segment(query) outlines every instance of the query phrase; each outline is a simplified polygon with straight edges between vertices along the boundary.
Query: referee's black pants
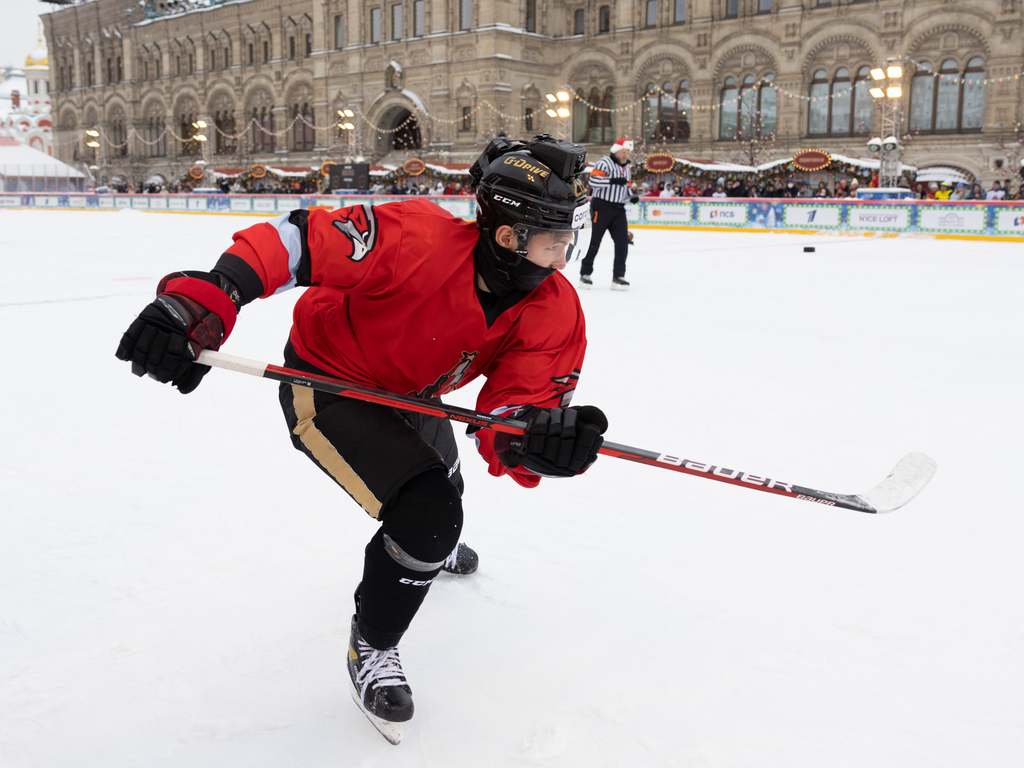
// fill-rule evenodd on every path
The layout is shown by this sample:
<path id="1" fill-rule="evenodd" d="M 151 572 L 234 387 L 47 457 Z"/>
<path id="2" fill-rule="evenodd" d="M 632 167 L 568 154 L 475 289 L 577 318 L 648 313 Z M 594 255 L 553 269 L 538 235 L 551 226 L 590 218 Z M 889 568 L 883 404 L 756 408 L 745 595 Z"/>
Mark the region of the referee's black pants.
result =
<path id="1" fill-rule="evenodd" d="M 624 204 L 613 203 L 594 197 L 591 201 L 593 230 L 590 246 L 581 266 L 581 275 L 589 275 L 593 273 L 595 259 L 605 232 L 609 231 L 613 240 L 615 252 L 613 270 L 613 278 L 625 278 L 626 262 L 628 251 L 628 226 Z"/>

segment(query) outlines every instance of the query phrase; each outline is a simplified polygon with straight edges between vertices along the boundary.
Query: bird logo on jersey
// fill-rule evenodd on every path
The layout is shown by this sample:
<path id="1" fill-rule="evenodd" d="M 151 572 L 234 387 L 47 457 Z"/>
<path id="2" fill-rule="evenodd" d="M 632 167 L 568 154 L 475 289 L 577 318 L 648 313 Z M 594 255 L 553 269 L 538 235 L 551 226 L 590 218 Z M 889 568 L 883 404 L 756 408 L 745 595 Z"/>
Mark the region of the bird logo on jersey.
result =
<path id="1" fill-rule="evenodd" d="M 432 384 L 417 392 L 410 393 L 410 395 L 423 398 L 428 398 L 443 395 L 456 389 L 465 376 L 468 369 L 478 355 L 479 351 L 468 352 L 463 350 L 459 362 L 451 369 L 442 375 Z"/>
<path id="2" fill-rule="evenodd" d="M 334 218 L 333 225 L 348 241 L 350 246 L 347 253 L 342 248 L 342 253 L 355 262 L 360 262 L 375 246 L 378 228 L 376 218 L 371 204 L 365 203 L 335 211 L 332 215 Z"/>

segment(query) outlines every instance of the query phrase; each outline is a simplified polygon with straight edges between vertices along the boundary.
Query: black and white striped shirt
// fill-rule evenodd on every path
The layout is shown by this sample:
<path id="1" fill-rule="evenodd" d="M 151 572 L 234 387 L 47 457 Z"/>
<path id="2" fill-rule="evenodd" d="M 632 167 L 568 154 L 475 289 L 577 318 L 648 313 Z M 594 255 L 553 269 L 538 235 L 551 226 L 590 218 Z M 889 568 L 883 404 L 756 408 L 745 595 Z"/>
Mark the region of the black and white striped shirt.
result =
<path id="1" fill-rule="evenodd" d="M 629 188 L 629 183 L 631 179 L 631 172 L 628 166 L 619 165 L 611 156 L 606 156 L 596 162 L 589 179 L 593 197 L 609 202 L 620 204 L 625 204 L 631 195 Z M 625 178 L 626 184 L 612 184 L 611 179 Z"/>

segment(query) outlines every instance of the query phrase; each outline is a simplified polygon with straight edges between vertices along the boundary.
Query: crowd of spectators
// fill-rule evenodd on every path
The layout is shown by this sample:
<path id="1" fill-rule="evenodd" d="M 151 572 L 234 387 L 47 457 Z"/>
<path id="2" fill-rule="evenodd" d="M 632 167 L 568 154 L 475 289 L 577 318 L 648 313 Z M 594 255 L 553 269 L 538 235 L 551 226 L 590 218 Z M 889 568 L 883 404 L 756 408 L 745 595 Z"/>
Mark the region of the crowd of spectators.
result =
<path id="1" fill-rule="evenodd" d="M 857 191 L 864 185 L 856 178 L 837 181 L 831 189 L 826 181 L 819 181 L 816 185 L 803 180 L 767 180 L 755 182 L 724 177 L 702 180 L 685 177 L 676 181 L 637 184 L 635 190 L 640 197 L 679 198 L 702 197 L 725 198 L 794 198 L 857 199 Z M 1024 194 L 1019 183 L 995 180 L 987 190 L 979 180 L 971 184 L 950 181 L 934 182 L 910 182 L 901 179 L 900 186 L 909 189 L 917 200 L 1024 200 Z M 876 180 L 872 178 L 867 185 L 877 186 Z"/>

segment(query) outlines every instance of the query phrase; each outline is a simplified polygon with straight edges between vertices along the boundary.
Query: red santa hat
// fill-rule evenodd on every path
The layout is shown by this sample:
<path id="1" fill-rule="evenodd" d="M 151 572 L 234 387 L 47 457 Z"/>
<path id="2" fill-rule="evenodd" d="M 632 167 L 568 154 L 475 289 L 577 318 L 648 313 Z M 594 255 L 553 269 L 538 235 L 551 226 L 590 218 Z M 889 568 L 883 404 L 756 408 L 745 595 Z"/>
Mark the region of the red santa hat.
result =
<path id="1" fill-rule="evenodd" d="M 612 146 L 610 150 L 610 154 L 614 154 L 622 150 L 627 150 L 632 151 L 634 148 L 634 142 L 627 138 L 619 138 Z"/>

